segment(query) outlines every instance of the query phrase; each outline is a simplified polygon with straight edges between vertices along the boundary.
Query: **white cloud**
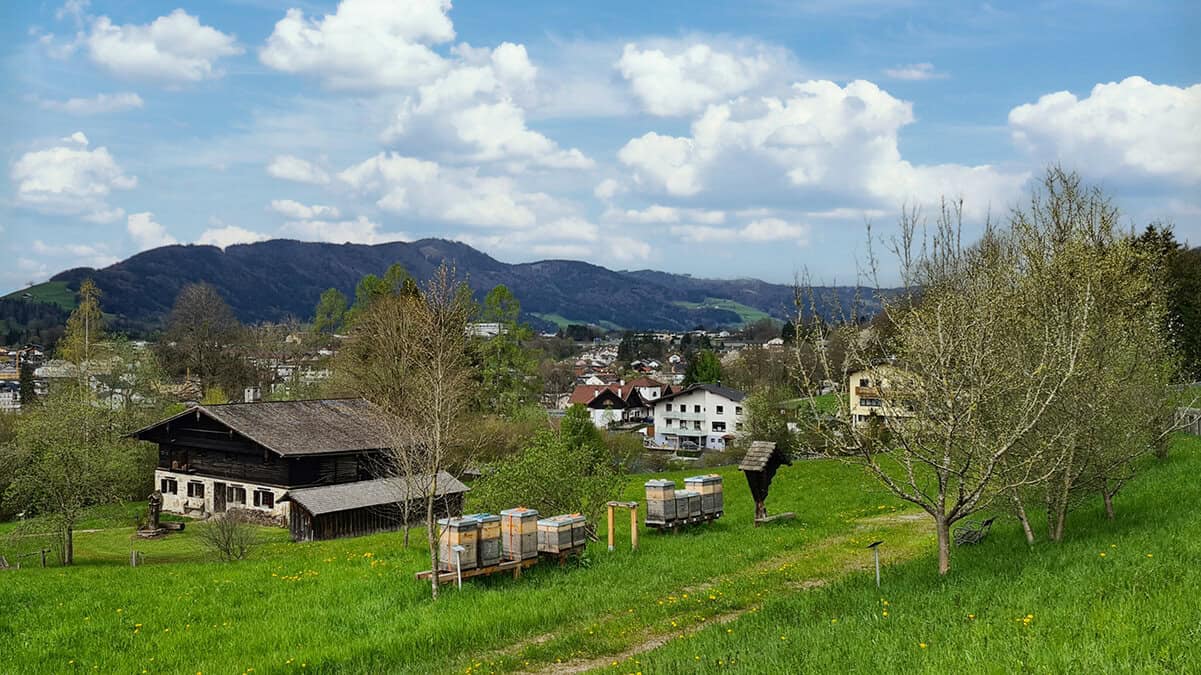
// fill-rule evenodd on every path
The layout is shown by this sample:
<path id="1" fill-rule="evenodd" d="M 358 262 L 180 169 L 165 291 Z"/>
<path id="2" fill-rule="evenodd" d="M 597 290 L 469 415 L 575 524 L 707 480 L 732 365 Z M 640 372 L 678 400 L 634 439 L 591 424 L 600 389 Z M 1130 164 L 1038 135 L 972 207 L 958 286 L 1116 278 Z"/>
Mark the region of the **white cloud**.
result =
<path id="1" fill-rule="evenodd" d="M 719 224 L 724 222 L 726 215 L 724 211 L 673 207 L 653 204 L 643 209 L 623 209 L 610 208 L 605 211 L 603 217 L 605 221 L 638 224 L 676 223 L 684 220 L 705 224 Z"/>
<path id="2" fill-rule="evenodd" d="M 146 25 L 116 25 L 105 15 L 93 20 L 89 33 L 82 38 L 92 61 L 121 77 L 152 80 L 170 83 L 193 82 L 221 77 L 222 73 L 214 64 L 218 59 L 243 53 L 243 49 L 237 45 L 235 37 L 200 23 L 198 19 L 180 8 L 168 15 L 159 17 Z"/>
<path id="3" fill-rule="evenodd" d="M 617 154 L 622 163 L 634 169 L 634 183 L 646 190 L 684 197 L 730 190 L 729 198 L 745 201 L 747 190 L 758 190 L 769 195 L 804 192 L 895 207 L 903 201 L 934 202 L 942 195 L 967 197 L 969 208 L 985 209 L 990 204 L 999 206 L 1015 196 L 1028 175 L 1004 173 L 990 166 L 913 165 L 901 157 L 898 142 L 899 129 L 913 121 L 912 105 L 893 97 L 869 81 L 854 81 L 842 87 L 831 81 L 811 81 L 795 84 L 790 98 L 766 97 L 710 106 L 693 122 L 690 137 L 663 136 L 652 132 L 628 142 Z M 738 189 L 726 187 L 738 179 Z"/>
<path id="4" fill-rule="evenodd" d="M 165 227 L 153 220 L 153 213 L 149 212 L 129 214 L 127 221 L 127 230 L 140 251 L 179 243 L 178 241 L 167 232 Z"/>
<path id="5" fill-rule="evenodd" d="M 86 244 L 75 243 L 57 244 L 50 244 L 36 238 L 30 245 L 28 250 L 40 257 L 53 259 L 55 269 L 79 267 L 83 266 L 97 268 L 107 267 L 117 262 L 116 258 L 106 243 Z M 50 274 L 50 267 L 45 261 L 22 257 L 17 260 L 17 269 L 21 274 L 43 278 Z"/>
<path id="6" fill-rule="evenodd" d="M 333 14 L 308 19 L 300 9 L 290 9 L 274 28 L 259 56 L 264 65 L 288 73 L 312 75 L 321 78 L 329 87 L 345 89 L 372 89 L 415 86 L 432 80 L 449 68 L 445 60 L 429 47 L 452 40 L 456 34 L 447 13 L 450 8 L 450 0 L 413 0 L 399 7 L 393 0 L 343 0 Z"/>
<path id="7" fill-rule="evenodd" d="M 619 261 L 644 260 L 650 257 L 652 250 L 650 245 L 638 239 L 616 232 L 612 226 L 601 227 L 579 216 L 567 216 L 522 230 L 490 235 L 466 233 L 459 234 L 456 238 L 471 245 L 490 251 L 511 251 L 525 258 L 531 253 L 537 256 L 556 258 L 590 259 L 598 255 Z"/>
<path id="8" fill-rule="evenodd" d="M 53 110 L 81 116 L 117 112 L 133 109 L 142 108 L 144 103 L 138 94 L 130 92 L 110 94 L 102 93 L 90 98 L 71 98 L 64 101 L 50 100 L 40 100 L 39 105 L 44 109 Z"/>
<path id="9" fill-rule="evenodd" d="M 944 73 L 936 71 L 932 63 L 925 62 L 898 66 L 893 68 L 889 68 L 884 71 L 885 75 L 890 78 L 899 80 L 916 81 L 920 81 L 936 79 L 944 79 L 949 76 Z"/>
<path id="10" fill-rule="evenodd" d="M 395 153 L 380 153 L 339 173 L 338 178 L 359 193 L 376 197 L 376 205 L 387 211 L 443 220 L 447 222 L 490 227 L 526 228 L 539 221 L 538 214 L 549 215 L 563 209 L 554 199 L 542 193 L 530 193 L 519 190 L 512 178 L 501 176 L 481 176 L 475 168 L 454 168 L 444 167 L 435 162 L 402 156 Z"/>
<path id="11" fill-rule="evenodd" d="M 809 227 L 802 224 L 790 223 L 779 218 L 772 217 L 752 221 L 740 228 L 725 228 L 706 225 L 674 225 L 669 229 L 672 234 L 694 243 L 726 242 L 731 243 L 757 243 L 779 241 L 793 241 L 800 247 L 808 244 Z"/>
<path id="12" fill-rule="evenodd" d="M 706 43 L 686 44 L 675 43 L 658 48 L 641 48 L 635 44 L 627 44 L 616 66 L 648 113 L 661 116 L 677 116 L 698 112 L 711 103 L 722 101 L 755 88 L 774 70 L 782 69 L 789 60 L 787 52 L 752 43 L 740 45 L 738 52 L 718 50 Z"/>
<path id="13" fill-rule="evenodd" d="M 1201 84 L 1184 87 L 1155 84 L 1135 75 L 1117 83 L 1096 84 L 1088 97 L 1081 99 L 1066 91 L 1043 95 L 1037 102 L 1017 106 L 1008 115 L 1014 141 L 1040 161 L 1058 161 L 1089 175 L 1108 177 L 1140 177 L 1167 178 L 1189 183 L 1201 182 Z"/>
<path id="14" fill-rule="evenodd" d="M 275 157 L 267 167 L 267 172 L 272 176 L 280 179 L 311 184 L 327 184 L 331 181 L 329 175 L 322 169 L 316 165 L 300 158 L 290 155 L 280 155 Z"/>
<path id="15" fill-rule="evenodd" d="M 14 164 L 10 172 L 11 179 L 16 183 L 16 202 L 43 213 L 80 216 L 92 222 L 112 222 L 123 216 L 123 210 L 107 205 L 107 198 L 113 190 L 129 190 L 138 184 L 135 176 L 126 176 L 105 147 L 88 150 L 88 140 L 82 132 L 76 132 L 63 141 L 67 144 L 24 153 Z"/>
<path id="16" fill-rule="evenodd" d="M 598 183 L 593 192 L 595 198 L 605 201 L 610 201 L 618 192 L 623 191 L 621 184 L 616 180 L 611 178 L 607 178 Z"/>
<path id="17" fill-rule="evenodd" d="M 236 226 L 227 225 L 222 227 L 206 229 L 196 240 L 196 244 L 211 245 L 224 249 L 231 245 L 252 243 L 269 239 L 267 235 Z"/>
<path id="18" fill-rule="evenodd" d="M 332 206 L 316 205 L 308 206 L 295 201 L 286 200 L 273 200 L 270 207 L 278 213 L 292 219 L 299 220 L 307 220 L 336 218 L 340 217 L 339 209 Z"/>
<path id="19" fill-rule="evenodd" d="M 287 222 L 281 229 L 282 233 L 304 240 L 337 243 L 351 243 L 374 244 L 395 241 L 408 241 L 414 239 L 404 232 L 381 232 L 378 224 L 363 216 L 353 220 L 332 221 L 322 220 L 301 220 Z"/>

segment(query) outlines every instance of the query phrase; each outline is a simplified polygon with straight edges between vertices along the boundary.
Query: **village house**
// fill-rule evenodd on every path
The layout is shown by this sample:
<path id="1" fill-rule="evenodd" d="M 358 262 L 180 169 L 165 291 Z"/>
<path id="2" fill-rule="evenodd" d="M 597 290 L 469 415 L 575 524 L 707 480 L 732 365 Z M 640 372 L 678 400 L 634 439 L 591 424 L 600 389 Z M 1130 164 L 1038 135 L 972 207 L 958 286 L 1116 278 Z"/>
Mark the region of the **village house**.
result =
<path id="1" fill-rule="evenodd" d="M 857 425 L 867 422 L 873 418 L 884 418 L 907 417 L 913 415 L 897 397 L 897 383 L 904 380 L 904 372 L 894 366 L 885 364 L 866 368 L 855 369 L 848 373 L 847 379 L 848 385 L 849 407 L 852 423 Z"/>
<path id="2" fill-rule="evenodd" d="M 746 396 L 743 392 L 716 384 L 694 384 L 677 392 L 660 397 L 653 405 L 654 441 L 659 447 L 670 448 L 724 449 L 743 431 L 744 417 L 743 402 Z"/>
<path id="3" fill-rule="evenodd" d="M 390 445 L 386 420 L 366 401 L 359 399 L 329 399 L 323 400 L 200 405 L 132 433 L 133 437 L 159 445 L 154 485 L 163 494 L 163 511 L 198 517 L 223 513 L 231 509 L 246 509 L 289 522 L 294 540 L 361 534 L 400 527 L 400 520 L 383 516 L 405 492 L 392 483 L 378 483 L 381 453 Z M 454 480 L 439 478 L 439 513 L 456 513 L 461 507 L 461 496 L 468 488 Z"/>

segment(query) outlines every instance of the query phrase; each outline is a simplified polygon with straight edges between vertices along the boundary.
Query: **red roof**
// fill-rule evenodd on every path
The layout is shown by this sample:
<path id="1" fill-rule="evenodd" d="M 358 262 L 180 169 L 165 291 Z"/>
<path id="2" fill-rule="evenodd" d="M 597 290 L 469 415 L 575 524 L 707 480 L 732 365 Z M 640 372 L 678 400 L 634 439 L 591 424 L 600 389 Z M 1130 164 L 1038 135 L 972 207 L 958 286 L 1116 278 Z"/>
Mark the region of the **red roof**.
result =
<path id="1" fill-rule="evenodd" d="M 600 393 L 607 390 L 612 391 L 620 398 L 624 399 L 627 389 L 616 383 L 605 385 L 577 385 L 569 398 L 568 405 L 572 405 L 577 403 L 587 405 Z"/>
<path id="2" fill-rule="evenodd" d="M 648 377 L 641 377 L 627 382 L 627 386 L 638 388 L 663 387 L 663 384 Z"/>

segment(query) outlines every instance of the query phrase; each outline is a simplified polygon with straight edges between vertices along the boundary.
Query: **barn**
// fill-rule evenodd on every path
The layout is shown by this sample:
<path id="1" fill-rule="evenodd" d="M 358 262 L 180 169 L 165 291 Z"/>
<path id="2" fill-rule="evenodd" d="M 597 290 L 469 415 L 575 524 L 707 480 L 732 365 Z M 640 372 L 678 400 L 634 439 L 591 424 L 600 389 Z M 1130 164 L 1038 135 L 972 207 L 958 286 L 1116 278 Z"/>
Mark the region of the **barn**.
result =
<path id="1" fill-rule="evenodd" d="M 408 503 L 408 519 L 410 524 L 425 521 L 425 496 L 431 487 L 436 491 L 435 518 L 462 513 L 463 496 L 470 489 L 447 472 L 440 471 L 432 487 L 427 477 L 403 476 L 360 481 L 352 483 L 289 490 L 279 501 L 292 504 L 289 510 L 289 527 L 293 541 L 324 540 L 401 529 L 405 519 L 403 504 Z"/>

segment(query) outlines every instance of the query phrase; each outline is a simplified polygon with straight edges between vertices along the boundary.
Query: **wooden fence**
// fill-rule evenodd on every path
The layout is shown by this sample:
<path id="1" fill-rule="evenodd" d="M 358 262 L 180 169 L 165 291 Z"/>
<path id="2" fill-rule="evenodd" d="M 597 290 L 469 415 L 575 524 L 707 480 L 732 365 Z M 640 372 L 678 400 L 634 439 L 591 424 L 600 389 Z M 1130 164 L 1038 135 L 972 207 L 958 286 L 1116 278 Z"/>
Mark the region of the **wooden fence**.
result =
<path id="1" fill-rule="evenodd" d="M 1178 413 L 1185 424 L 1180 430 L 1186 433 L 1201 436 L 1201 409 L 1197 408 L 1179 408 Z"/>

